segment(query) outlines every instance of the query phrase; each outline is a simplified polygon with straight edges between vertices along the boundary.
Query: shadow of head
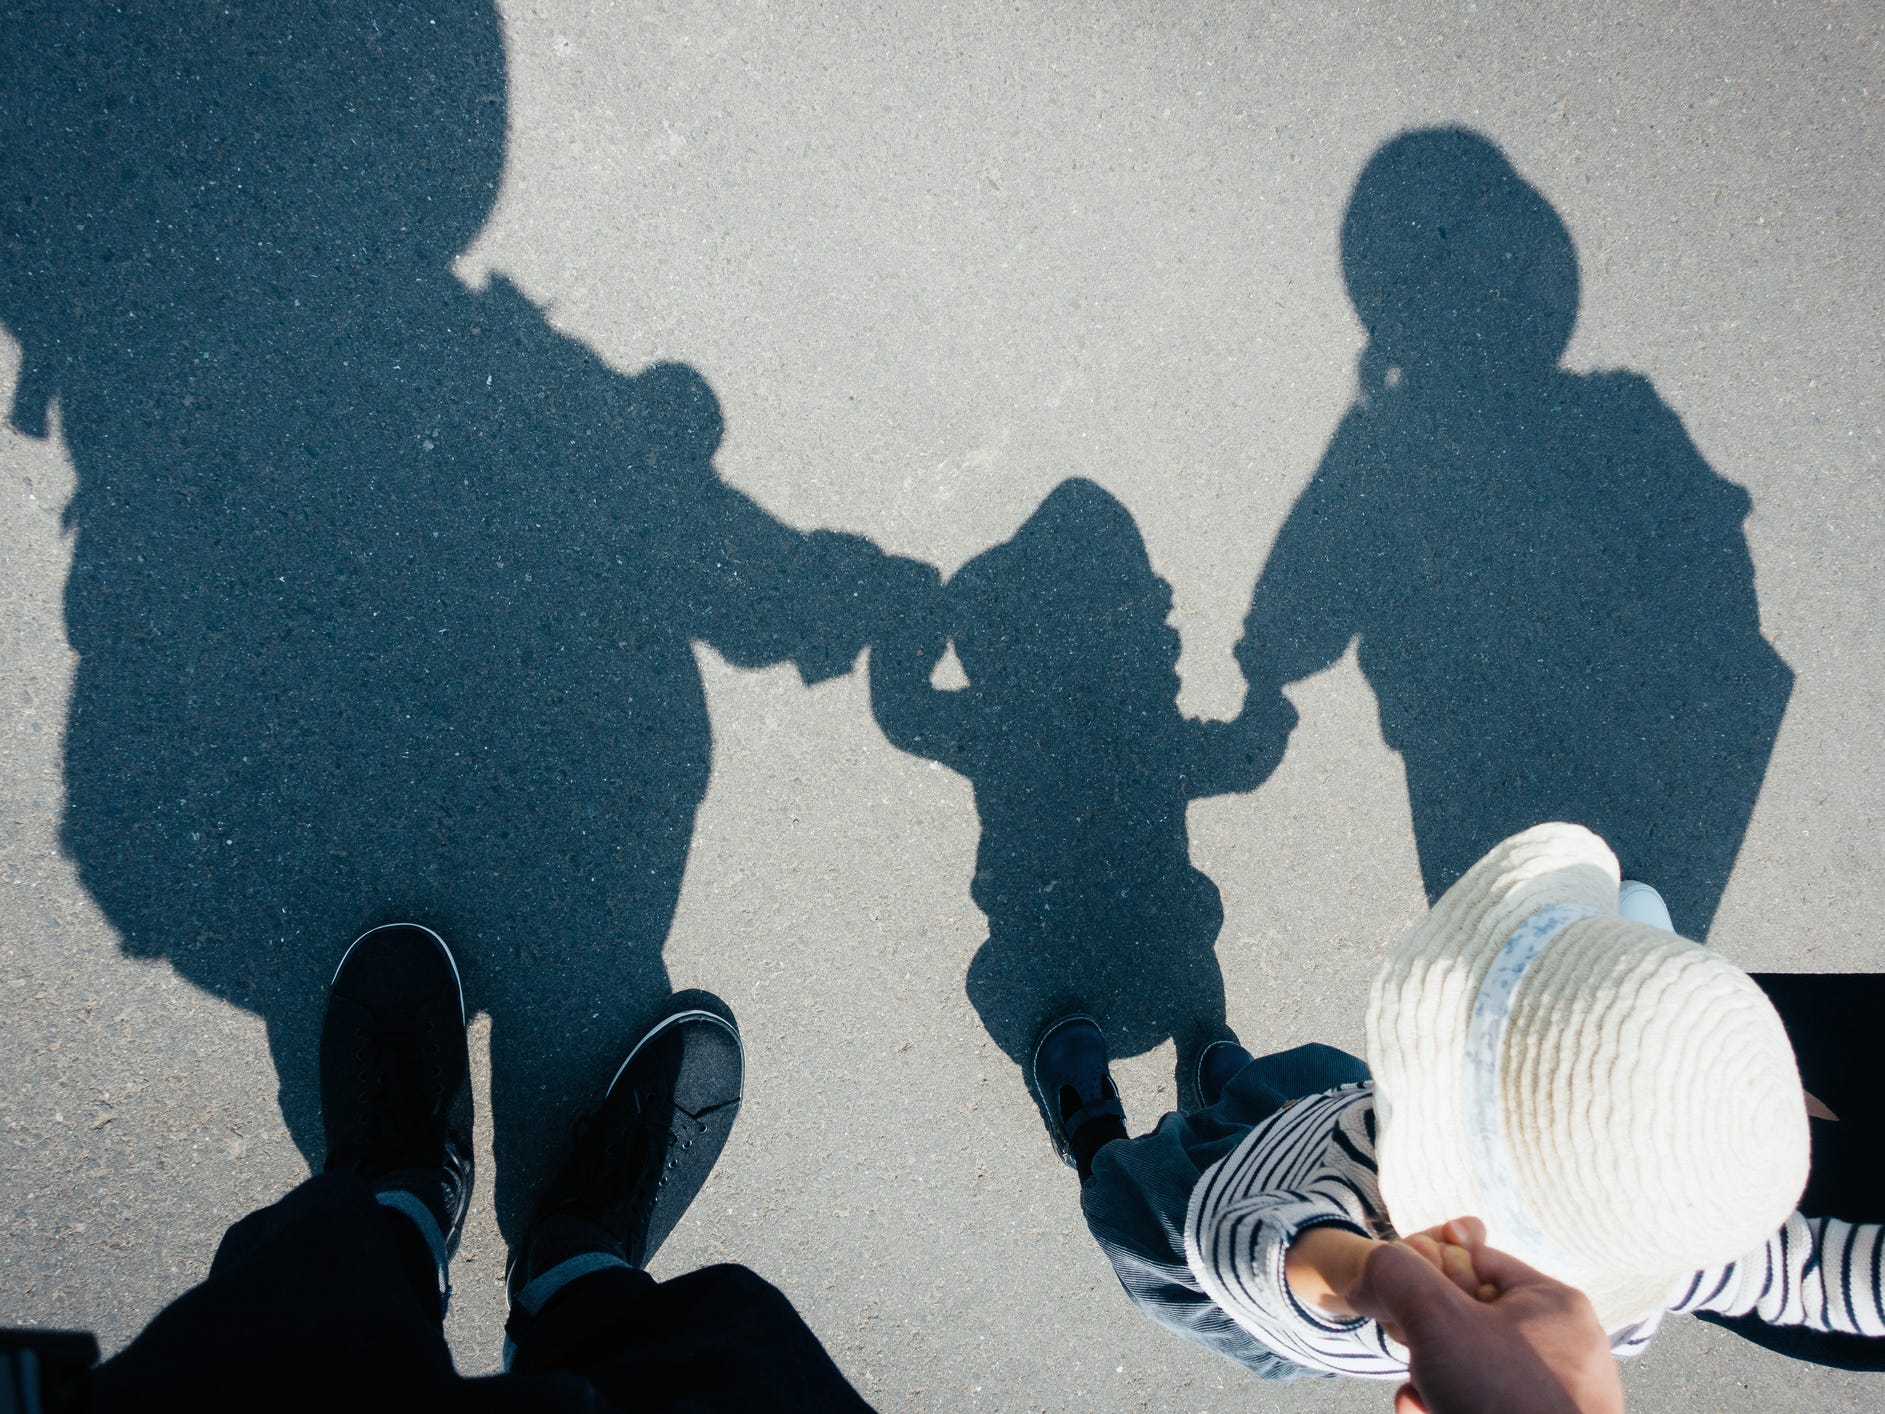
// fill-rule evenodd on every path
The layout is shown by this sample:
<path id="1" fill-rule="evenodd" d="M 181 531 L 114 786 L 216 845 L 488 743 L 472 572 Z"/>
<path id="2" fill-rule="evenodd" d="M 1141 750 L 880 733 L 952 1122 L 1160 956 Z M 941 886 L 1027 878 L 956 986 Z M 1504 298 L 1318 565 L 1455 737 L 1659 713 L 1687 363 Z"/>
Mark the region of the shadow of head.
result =
<path id="1" fill-rule="evenodd" d="M 32 98 L 9 106 L 4 131 L 16 180 L 78 201 L 34 199 L 31 212 L 71 237 L 109 213 L 106 202 L 160 203 L 204 234 L 218 226 L 250 237 L 222 243 L 219 263 L 261 261 L 289 254 L 256 237 L 345 244 L 353 256 L 435 266 L 461 251 L 483 226 L 494 201 L 505 152 L 506 65 L 498 15 L 491 0 L 427 0 L 391 7 L 366 0 L 276 0 L 268 5 L 23 6 L 2 25 L 9 91 Z M 143 234 L 162 244 L 175 239 L 160 228 Z M 136 257 L 128 243 L 115 255 Z"/>
<path id="2" fill-rule="evenodd" d="M 10 420 L 30 435 L 44 435 L 60 353 L 127 334 L 115 321 L 159 318 L 170 303 L 192 312 L 212 292 L 240 320 L 255 302 L 286 291 L 314 304 L 366 279 L 395 291 L 428 272 L 435 276 L 481 231 L 496 198 L 506 145 L 506 66 L 499 19 L 491 0 L 422 0 L 408 5 L 280 0 L 266 5 L 20 5 L 0 22 L 0 223 L 0 319 L 24 346 L 26 362 Z"/>
<path id="3" fill-rule="evenodd" d="M 1177 690 L 1178 635 L 1166 622 L 1174 606 L 1170 585 L 1155 573 L 1136 523 L 1125 506 L 1093 481 L 1078 477 L 1061 483 L 1010 539 L 976 556 L 951 578 L 948 588 L 951 635 L 965 673 L 980 691 L 1055 695 L 1082 688 L 1140 697 L 1149 692 L 1170 702 Z"/>
<path id="4" fill-rule="evenodd" d="M 1392 139 L 1372 156 L 1359 178 L 1343 221 L 1340 242 L 1346 288 L 1371 341 L 1371 355 L 1385 369 L 1419 370 L 1428 377 L 1477 372 L 1513 373 L 1555 365 L 1571 338 L 1580 294 L 1577 260 L 1570 232 L 1549 202 L 1517 173 L 1501 151 L 1484 137 L 1463 128 L 1415 130 Z"/>

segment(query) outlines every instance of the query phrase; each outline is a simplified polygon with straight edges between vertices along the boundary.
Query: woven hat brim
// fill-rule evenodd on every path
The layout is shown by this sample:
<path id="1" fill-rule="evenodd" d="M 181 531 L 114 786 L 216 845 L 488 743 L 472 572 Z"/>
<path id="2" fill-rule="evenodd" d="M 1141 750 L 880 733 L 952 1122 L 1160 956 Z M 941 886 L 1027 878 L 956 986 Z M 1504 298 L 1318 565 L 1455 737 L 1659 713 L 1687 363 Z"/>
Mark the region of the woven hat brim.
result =
<path id="1" fill-rule="evenodd" d="M 1579 935 L 1650 953 L 1695 949 L 1695 945 L 1616 916 L 1619 865 L 1606 844 L 1592 832 L 1574 825 L 1548 823 L 1503 841 L 1456 883 L 1389 955 L 1372 988 L 1367 1020 L 1368 1053 L 1377 1088 L 1379 1182 L 1394 1228 L 1405 1234 L 1466 1214 L 1487 1219 L 1489 1243 L 1586 1292 L 1608 1330 L 1619 1330 L 1656 1313 L 1701 1264 L 1686 1262 L 1645 1269 L 1594 1268 L 1499 1224 L 1480 1175 L 1474 1171 L 1464 1105 L 1465 1043 L 1474 997 L 1493 960 L 1522 923 L 1542 909 L 1562 904 L 1592 910 L 1599 916 L 1571 924 L 1550 947 L 1577 947 Z"/>

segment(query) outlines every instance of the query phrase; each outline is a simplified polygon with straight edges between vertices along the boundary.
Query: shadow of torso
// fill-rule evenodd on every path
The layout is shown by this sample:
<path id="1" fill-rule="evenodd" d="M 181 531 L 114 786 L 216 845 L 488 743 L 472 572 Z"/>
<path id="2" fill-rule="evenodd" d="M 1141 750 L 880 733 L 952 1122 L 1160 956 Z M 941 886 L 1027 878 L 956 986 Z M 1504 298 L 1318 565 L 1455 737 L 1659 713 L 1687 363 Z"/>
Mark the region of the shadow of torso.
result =
<path id="1" fill-rule="evenodd" d="M 968 993 L 990 1034 L 1010 1057 L 1023 1062 L 1041 1025 L 1059 1012 L 1089 1010 L 1101 1021 L 1114 1056 L 1134 1056 L 1176 1036 L 1181 1047 L 1223 1025 L 1223 986 L 1214 948 L 1223 916 L 1218 889 L 1189 859 L 1186 785 L 1196 753 L 1193 724 L 1177 711 L 1172 691 L 1137 703 L 1094 698 L 1065 683 L 1036 694 L 1004 694 L 998 701 L 972 687 L 966 691 L 963 770 L 973 782 L 981 831 L 971 895 L 988 920 L 989 935 L 967 974 Z"/>
<path id="2" fill-rule="evenodd" d="M 1371 155 L 1357 179 L 1341 231 L 1344 282 L 1370 340 L 1360 362 L 1360 394 L 1278 536 L 1257 588 L 1239 655 L 1254 693 L 1265 696 L 1336 661 L 1352 640 L 1378 703 L 1383 737 L 1402 756 L 1425 889 L 1435 898 L 1498 840 L 1547 819 L 1581 823 L 1607 838 L 1627 873 L 1660 888 L 1682 933 L 1704 939 L 1744 837 L 1791 690 L 1792 674 L 1762 635 L 1744 523 L 1752 505 L 1745 491 L 1717 476 L 1647 379 L 1626 373 L 1572 374 L 1559 366 L 1577 320 L 1581 280 L 1572 233 L 1553 206 L 1488 138 L 1464 128 L 1427 128 L 1399 134 Z"/>
<path id="3" fill-rule="evenodd" d="M 1584 823 L 1611 842 L 1626 870 L 1659 886 L 1685 932 L 1704 937 L 1747 826 L 1790 692 L 1792 674 L 1762 635 L 1744 526 L 1748 494 L 1714 474 L 1647 380 L 1631 374 L 1504 371 L 1495 381 L 1372 389 L 1347 416 L 1275 545 L 1258 590 L 1244 653 L 1255 680 L 1290 681 L 1331 662 L 1351 638 L 1378 702 L 1383 740 L 1402 755 L 1425 885 L 1435 897 L 1494 842 L 1544 819 Z"/>

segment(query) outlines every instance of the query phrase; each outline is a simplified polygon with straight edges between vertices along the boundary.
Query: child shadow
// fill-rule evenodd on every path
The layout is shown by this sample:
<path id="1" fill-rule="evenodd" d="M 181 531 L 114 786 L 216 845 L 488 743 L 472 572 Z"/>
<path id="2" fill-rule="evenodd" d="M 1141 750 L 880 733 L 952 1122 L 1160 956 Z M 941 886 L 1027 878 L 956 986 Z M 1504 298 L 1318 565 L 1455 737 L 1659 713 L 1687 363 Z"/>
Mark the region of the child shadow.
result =
<path id="1" fill-rule="evenodd" d="M 1042 1024 L 1069 1011 L 1087 1011 L 1100 1023 L 1114 1057 L 1137 1055 L 1173 1038 L 1183 1078 L 1195 1049 L 1226 1032 L 1223 982 L 1213 947 L 1223 918 L 1218 889 L 1189 859 L 1186 808 L 1193 799 L 1254 789 L 1278 762 L 1295 714 L 1279 696 L 1229 723 L 1188 719 L 1177 709 L 1179 636 L 1166 622 L 1174 606 L 1170 586 L 1154 572 L 1134 519 L 1119 501 L 1090 480 L 1070 479 L 1055 489 L 1010 540 L 974 557 L 940 590 L 931 613 L 909 616 L 895 639 L 872 645 L 870 689 L 878 724 L 897 748 L 940 763 L 971 779 L 982 830 L 971 894 L 988 919 L 988 937 L 967 972 L 967 993 L 990 1037 L 1024 1068 Z M 952 690 L 931 685 L 947 643 L 952 643 L 968 685 Z"/>

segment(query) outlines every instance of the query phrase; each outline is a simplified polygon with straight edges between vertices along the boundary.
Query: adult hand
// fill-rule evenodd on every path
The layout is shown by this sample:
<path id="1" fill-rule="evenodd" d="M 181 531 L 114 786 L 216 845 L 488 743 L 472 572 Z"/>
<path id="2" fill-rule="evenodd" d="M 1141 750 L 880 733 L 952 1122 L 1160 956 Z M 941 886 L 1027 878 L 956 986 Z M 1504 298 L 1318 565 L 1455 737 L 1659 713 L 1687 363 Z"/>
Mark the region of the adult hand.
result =
<path id="1" fill-rule="evenodd" d="M 1360 1315 L 1347 1302 L 1347 1294 L 1358 1282 L 1371 1255 L 1382 1242 L 1334 1225 L 1313 1227 L 1299 1234 L 1285 1253 L 1285 1278 L 1299 1301 L 1340 1319 Z M 1476 1219 L 1462 1219 L 1436 1226 L 1399 1240 L 1470 1296 L 1490 1297 L 1495 1290 L 1480 1280 L 1474 1268 L 1472 1248 L 1484 1241 L 1484 1228 Z M 1403 1337 L 1399 1327 L 1384 1320 L 1383 1325 L 1395 1340 Z"/>
<path id="2" fill-rule="evenodd" d="M 1621 1383 L 1607 1337 L 1586 1297 L 1574 1288 L 1543 1275 L 1516 1258 L 1482 1245 L 1484 1228 L 1474 1220 L 1461 1220 L 1458 1227 L 1469 1238 L 1476 1277 L 1498 1289 L 1489 1299 L 1475 1299 L 1430 1260 L 1400 1244 L 1384 1244 L 1371 1252 L 1359 1278 L 1344 1295 L 1353 1310 L 1393 1327 L 1410 1350 L 1410 1382 L 1396 1391 L 1396 1414 L 1623 1414 Z"/>
<path id="3" fill-rule="evenodd" d="M 885 553 L 866 537 L 821 529 L 805 536 L 805 555 L 798 571 L 803 582 L 798 594 L 802 612 L 807 612 L 807 643 L 794 655 L 802 680 L 809 686 L 851 672 L 862 648 L 891 634 L 918 634 L 936 641 L 927 665 L 932 667 L 943 651 L 941 575 L 933 565 Z"/>
<path id="4" fill-rule="evenodd" d="M 896 555 L 886 555 L 878 572 L 879 616 L 893 624 L 915 624 L 927 631 L 942 632 L 945 599 L 940 571 L 929 563 Z"/>

